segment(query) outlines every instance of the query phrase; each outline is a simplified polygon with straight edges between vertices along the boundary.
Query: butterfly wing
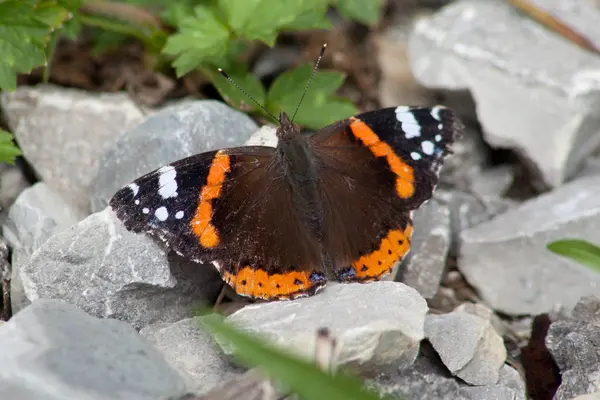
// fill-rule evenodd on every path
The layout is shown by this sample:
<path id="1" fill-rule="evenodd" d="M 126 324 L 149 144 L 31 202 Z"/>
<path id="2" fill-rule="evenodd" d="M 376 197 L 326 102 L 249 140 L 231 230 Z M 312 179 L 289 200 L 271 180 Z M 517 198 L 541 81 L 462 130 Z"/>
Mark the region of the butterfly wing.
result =
<path id="1" fill-rule="evenodd" d="M 111 200 L 110 205 L 129 230 L 148 233 L 163 240 L 167 246 L 183 256 L 198 262 L 213 262 L 226 282 L 239 294 L 258 299 L 276 299 L 293 298 L 310 294 L 326 284 L 326 279 L 322 269 L 320 247 L 293 213 L 292 194 L 279 175 L 273 148 L 257 146 L 226 149 L 198 154 L 159 168 L 127 185 L 117 192 Z"/>
<path id="2" fill-rule="evenodd" d="M 462 125 L 451 110 L 443 107 L 396 107 L 367 112 L 334 124 L 314 134 L 309 141 L 321 166 L 319 185 L 324 209 L 329 210 L 325 218 L 326 235 L 324 241 L 326 252 L 333 257 L 334 271 L 340 281 L 367 281 L 379 279 L 391 271 L 392 267 L 409 252 L 412 229 L 412 212 L 431 196 L 438 181 L 439 170 L 450 147 L 460 133 Z"/>

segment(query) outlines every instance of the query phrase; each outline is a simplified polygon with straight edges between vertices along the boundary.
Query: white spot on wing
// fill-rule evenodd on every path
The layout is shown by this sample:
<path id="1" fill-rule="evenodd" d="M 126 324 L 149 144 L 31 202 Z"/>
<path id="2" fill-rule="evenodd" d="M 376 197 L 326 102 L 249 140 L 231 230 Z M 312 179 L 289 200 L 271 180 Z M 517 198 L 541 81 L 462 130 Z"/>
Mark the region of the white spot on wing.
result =
<path id="1" fill-rule="evenodd" d="M 161 221 L 165 221 L 168 217 L 168 213 L 167 209 L 163 206 L 164 207 L 159 207 L 154 213 L 157 218 Z"/>
<path id="2" fill-rule="evenodd" d="M 437 124 L 439 125 L 437 126 L 439 130 L 442 130 L 443 128 L 443 124 L 439 123 L 441 124 Z"/>
<path id="3" fill-rule="evenodd" d="M 168 165 L 162 167 L 158 170 L 159 176 L 159 187 L 158 192 L 161 197 L 165 199 L 173 197 L 177 197 L 178 193 L 177 192 L 176 171 L 174 167 Z"/>
<path id="4" fill-rule="evenodd" d="M 442 121 L 440 114 L 440 111 L 445 107 L 436 106 L 432 108 L 431 113 L 432 117 L 438 121 Z"/>
<path id="5" fill-rule="evenodd" d="M 139 190 L 139 186 L 137 184 L 133 183 L 132 183 L 128 185 L 128 186 L 132 192 L 134 197 L 138 194 Z"/>
<path id="6" fill-rule="evenodd" d="M 141 204 L 140 203 L 140 200 L 138 199 L 137 199 L 133 202 L 137 205 Z"/>
<path id="7" fill-rule="evenodd" d="M 145 207 L 142 209 L 142 211 L 144 214 L 148 214 L 149 213 L 149 209 Z"/>
<path id="8" fill-rule="evenodd" d="M 183 218 L 184 214 L 184 212 L 183 211 L 179 211 L 175 214 L 175 218 L 178 219 L 179 219 Z"/>
<path id="9" fill-rule="evenodd" d="M 421 127 L 415 118 L 414 114 L 408 107 L 404 106 L 398 106 L 395 110 L 397 120 L 401 123 L 407 139 L 421 136 Z"/>
<path id="10" fill-rule="evenodd" d="M 438 135 L 435 136 L 435 140 L 436 142 L 440 142 L 442 138 L 442 136 L 438 134 Z"/>
<path id="11" fill-rule="evenodd" d="M 416 152 L 411 152 L 411 157 L 413 160 L 417 160 L 421 159 L 421 157 L 420 153 Z"/>
<path id="12" fill-rule="evenodd" d="M 433 143 L 429 141 L 423 141 L 421 144 L 423 151 L 426 155 L 432 155 L 434 152 L 435 147 Z"/>

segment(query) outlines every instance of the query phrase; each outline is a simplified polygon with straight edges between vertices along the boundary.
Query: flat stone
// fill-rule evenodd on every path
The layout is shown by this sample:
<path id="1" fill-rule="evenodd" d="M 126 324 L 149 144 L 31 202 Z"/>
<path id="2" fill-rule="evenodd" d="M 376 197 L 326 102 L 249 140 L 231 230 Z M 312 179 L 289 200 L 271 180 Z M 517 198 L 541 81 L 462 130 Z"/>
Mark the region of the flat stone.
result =
<path id="1" fill-rule="evenodd" d="M 480 386 L 471 386 L 451 376 L 429 344 L 423 344 L 419 355 L 413 365 L 399 369 L 392 373 L 382 373 L 375 379 L 367 381 L 367 387 L 375 389 L 383 395 L 388 395 L 393 398 L 412 400 L 427 400 L 431 399 L 442 400 L 526 400 L 525 384 L 518 372 L 506 364 L 501 367 L 498 381 L 492 384 Z"/>
<path id="2" fill-rule="evenodd" d="M 121 132 L 134 126 L 144 118 L 143 111 L 137 107 L 126 93 L 112 93 L 94 94 L 81 90 L 60 88 L 56 86 L 41 84 L 34 87 L 20 86 L 15 92 L 4 92 L 0 94 L 0 103 L 5 113 L 8 125 L 14 134 L 25 157 L 42 180 L 84 214 L 89 213 L 89 192 L 92 179 L 96 174 L 101 156 L 106 148 Z"/>
<path id="3" fill-rule="evenodd" d="M 142 123 L 122 134 L 118 139 L 113 141 L 101 158 L 101 168 L 93 180 L 91 191 L 91 212 L 96 212 L 105 208 L 116 191 L 129 182 L 161 166 L 195 154 L 227 147 L 241 146 L 257 129 L 257 125 L 245 114 L 232 108 L 221 102 L 212 100 L 200 100 L 169 107 L 149 117 Z"/>
<path id="4" fill-rule="evenodd" d="M 593 243 L 600 243 L 600 232 L 597 228 L 600 224 L 600 175 L 576 180 L 550 192 L 528 201 L 488 221 L 461 232 L 460 257 L 458 261 L 458 267 L 470 284 L 476 288 L 485 302 L 494 309 L 509 314 L 520 315 L 545 313 L 558 306 L 572 308 L 582 295 L 597 293 L 600 282 L 600 275 L 574 261 L 555 254 L 546 249 L 547 244 L 558 239 L 581 237 Z"/>
<path id="5" fill-rule="evenodd" d="M 163 355 L 168 363 L 186 379 L 188 387 L 193 388 L 194 393 L 203 394 L 221 384 L 242 374 L 243 370 L 232 366 L 228 359 L 221 351 L 219 347 L 210 334 L 201 329 L 199 317 L 182 319 L 174 323 L 161 323 L 148 326 L 141 330 L 140 334 L 150 340 Z"/>
<path id="6" fill-rule="evenodd" d="M 414 230 L 411 242 L 411 250 L 408 255 L 402 262 L 400 269 L 400 281 L 414 288 L 425 298 L 431 298 L 436 294 L 446 267 L 446 262 L 451 243 L 450 214 L 448 207 L 433 198 L 414 212 Z"/>
<path id="7" fill-rule="evenodd" d="M 137 234 L 127 231 L 112 210 L 108 208 L 101 212 L 93 214 L 70 228 L 51 237 L 35 252 L 28 263 L 21 268 L 20 275 L 26 296 L 30 301 L 40 298 L 60 299 L 76 305 L 94 316 L 115 318 L 129 322 L 138 328 L 157 322 L 173 322 L 192 315 L 193 308 L 216 297 L 222 285 L 221 279 L 214 267 L 186 261 L 173 255 L 169 256 L 160 244 L 144 234 Z"/>
<path id="8" fill-rule="evenodd" d="M 588 296 L 581 299 L 574 308 L 571 317 L 552 323 L 546 337 L 546 345 L 561 372 L 562 381 L 553 399 L 564 400 L 572 399 L 577 396 L 597 392 L 600 385 L 600 296 Z"/>
<path id="9" fill-rule="evenodd" d="M 508 3 L 496 1 L 460 0 L 444 7 L 431 18 L 422 20 L 416 26 L 409 43 L 409 57 L 415 78 L 422 84 L 430 88 L 454 90 L 469 90 L 475 99 L 478 117 L 484 131 L 485 139 L 491 146 L 514 149 L 531 162 L 546 184 L 552 187 L 557 186 L 573 175 L 584 158 L 600 146 L 600 117 L 596 111 L 600 95 L 600 61 L 597 56 L 572 43 L 521 13 Z M 543 8 L 561 16 L 561 20 L 583 32 L 593 42 L 600 42 L 599 11 L 592 3 L 581 3 L 575 8 L 570 0 L 548 0 L 540 3 Z M 540 140 L 539 132 L 544 132 L 544 140 Z"/>
<path id="10" fill-rule="evenodd" d="M 424 336 L 423 327 L 427 304 L 417 291 L 401 283 L 384 281 L 365 284 L 343 284 L 331 282 L 317 295 L 292 301 L 262 303 L 247 306 L 228 317 L 227 321 L 247 331 L 258 334 L 269 341 L 308 359 L 314 359 L 315 353 L 316 331 L 326 326 L 336 340 L 336 354 L 332 362 L 333 366 L 346 367 L 358 372 L 376 372 L 391 365 L 408 365 L 413 362 L 417 354 L 420 342 Z M 228 344 L 219 342 L 228 354 L 232 351 Z M 388 307 L 381 304 L 395 304 L 399 307 Z"/>
<path id="11" fill-rule="evenodd" d="M 84 217 L 79 211 L 68 203 L 44 182 L 38 182 L 21 193 L 9 210 L 7 219 L 3 227 L 3 234 L 13 250 L 12 256 L 11 301 L 13 312 L 17 312 L 30 303 L 25 294 L 19 272 L 29 260 L 31 255 L 53 235 L 75 224 Z"/>
<path id="12" fill-rule="evenodd" d="M 185 382 L 164 360 L 160 353 L 130 326 L 119 321 L 97 319 L 71 305 L 55 300 L 38 300 L 14 316 L 11 320 L 0 327 L 0 352 L 2 359 L 0 366 L 0 398 L 27 400 L 120 400 L 133 400 L 177 398 L 187 393 Z"/>
<path id="13" fill-rule="evenodd" d="M 496 331 L 491 322 L 491 311 L 486 318 L 480 310 L 459 306 L 453 312 L 439 315 L 427 315 L 425 325 L 425 335 L 434 348 L 449 371 L 471 385 L 489 385 L 494 384 L 498 381 L 501 368 L 504 364 L 507 355 L 502 338 Z"/>

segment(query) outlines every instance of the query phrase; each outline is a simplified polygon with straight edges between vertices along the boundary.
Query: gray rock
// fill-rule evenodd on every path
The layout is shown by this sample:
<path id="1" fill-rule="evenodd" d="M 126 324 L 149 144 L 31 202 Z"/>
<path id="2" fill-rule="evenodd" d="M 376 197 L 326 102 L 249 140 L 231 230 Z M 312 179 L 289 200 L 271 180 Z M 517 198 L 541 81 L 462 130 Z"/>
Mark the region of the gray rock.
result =
<path id="1" fill-rule="evenodd" d="M 452 145 L 452 153 L 446 159 L 440 171 L 440 186 L 447 188 L 451 187 L 455 189 L 466 190 L 472 186 L 472 181 L 482 172 L 487 156 L 487 151 L 480 133 L 471 128 L 466 127 L 463 132 L 463 136 Z"/>
<path id="2" fill-rule="evenodd" d="M 8 248 L 3 238 L 0 236 L 0 321 L 7 320 L 10 315 L 9 311 L 10 309 L 6 295 L 10 295 L 8 286 L 10 281 L 11 275 L 11 267 L 8 261 Z"/>
<path id="3" fill-rule="evenodd" d="M 485 222 L 515 206 L 517 203 L 511 200 L 492 196 L 476 197 L 471 194 L 453 190 L 451 191 L 439 189 L 434 192 L 433 198 L 443 205 L 447 206 L 450 211 L 451 243 L 450 254 L 453 256 L 458 254 L 460 242 L 459 238 L 462 231 Z"/>
<path id="4" fill-rule="evenodd" d="M 188 387 L 193 388 L 195 394 L 202 394 L 227 381 L 235 378 L 244 371 L 239 368 L 235 368 L 223 354 L 211 335 L 202 330 L 200 324 L 200 319 L 197 317 L 184 319 L 174 323 L 163 323 L 151 325 L 142 329 L 140 333 L 152 342 L 164 356 L 167 362 L 185 378 L 188 383 Z"/>
<path id="5" fill-rule="evenodd" d="M 443 8 L 431 18 L 418 23 L 410 39 L 409 54 L 413 73 L 419 82 L 431 88 L 459 90 L 470 90 L 477 104 L 477 111 L 487 142 L 496 147 L 513 148 L 533 163 L 543 179 L 550 187 L 559 185 L 574 173 L 583 159 L 600 145 L 600 117 L 596 111 L 600 100 L 600 61 L 594 54 L 575 45 L 518 11 L 506 2 L 494 1 L 462 0 Z M 562 20 L 587 36 L 592 41 L 600 41 L 600 30 L 597 23 L 600 13 L 591 3 L 582 3 L 575 8 L 570 0 L 549 0 L 544 2 L 544 8 L 560 14 Z M 539 132 L 544 132 L 544 140 L 540 140 Z"/>
<path id="6" fill-rule="evenodd" d="M 400 105 L 435 105 L 435 94 L 431 91 L 416 81 L 411 70 L 407 52 L 410 33 L 418 19 L 431 13 L 421 10 L 418 14 L 413 7 L 401 7 L 401 12 L 395 13 L 391 17 L 393 21 L 387 28 L 375 33 L 374 40 L 377 63 L 380 67 L 381 73 L 378 86 L 377 95 L 382 107 L 396 107 Z"/>
<path id="7" fill-rule="evenodd" d="M 13 312 L 17 312 L 29 304 L 29 301 L 25 295 L 19 272 L 28 261 L 31 255 L 54 234 L 72 226 L 84 217 L 77 209 L 66 203 L 64 199 L 58 195 L 44 182 L 39 182 L 23 191 L 9 210 L 8 217 L 3 227 L 3 234 L 13 250 L 12 261 L 11 299 Z"/>
<path id="8" fill-rule="evenodd" d="M 0 164 L 0 224 L 4 223 L 7 217 L 8 209 L 14 202 L 22 191 L 29 187 L 30 185 L 21 168 L 15 165 L 4 164 Z"/>
<path id="9" fill-rule="evenodd" d="M 481 386 L 470 386 L 451 376 L 428 344 L 423 344 L 421 352 L 413 365 L 398 370 L 393 373 L 382 373 L 375 379 L 368 381 L 367 387 L 373 388 L 383 395 L 389 395 L 392 399 L 415 400 L 526 400 L 524 381 L 516 370 L 506 365 L 501 366 L 498 383 Z"/>
<path id="10" fill-rule="evenodd" d="M 248 138 L 244 144 L 248 146 L 262 146 L 277 147 L 278 139 L 276 135 L 276 128 L 268 125 L 264 125 Z"/>
<path id="11" fill-rule="evenodd" d="M 128 232 L 112 211 L 108 209 L 92 215 L 70 228 L 51 237 L 34 253 L 29 262 L 19 272 L 28 299 L 49 298 L 65 300 L 98 317 L 109 317 L 127 321 L 139 328 L 155 322 L 173 322 L 192 315 L 193 307 L 216 297 L 222 284 L 219 275 L 213 267 L 189 262 L 173 256 L 169 259 L 164 249 L 146 235 Z"/>
<path id="12" fill-rule="evenodd" d="M 594 296 L 589 296 L 581 299 L 579 303 L 574 307 L 571 317 L 552 323 L 546 337 L 546 345 L 553 357 L 561 372 L 562 382 L 555 395 L 555 400 L 566 400 L 571 399 L 578 395 L 588 394 L 596 392 L 600 386 L 600 297 Z"/>
<path id="13" fill-rule="evenodd" d="M 257 128 L 256 124 L 246 115 L 220 102 L 211 100 L 203 100 L 167 108 L 153 115 L 140 124 L 121 135 L 108 149 L 101 158 L 102 167 L 94 179 L 91 190 L 92 213 L 104 209 L 115 192 L 129 182 L 159 167 L 194 154 L 226 147 L 240 146 Z"/>
<path id="14" fill-rule="evenodd" d="M 25 157 L 31 163 L 39 177 L 58 193 L 66 195 L 65 199 L 84 214 L 89 213 L 89 190 L 92 179 L 96 174 L 101 156 L 108 144 L 112 143 L 117 135 L 142 120 L 144 114 L 125 93 L 92 94 L 81 90 L 60 88 L 52 85 L 38 85 L 34 87 L 20 87 L 14 92 L 3 92 L 0 96 L 0 102 L 6 116 L 9 127 L 16 137 Z"/>
<path id="15" fill-rule="evenodd" d="M 577 174 L 577 178 L 600 175 L 600 155 L 595 157 L 590 157 L 586 159 L 581 168 Z"/>
<path id="16" fill-rule="evenodd" d="M 425 335 L 439 355 L 442 361 L 452 374 L 472 385 L 490 385 L 498 382 L 500 371 L 506 359 L 507 354 L 502 338 L 496 331 L 491 322 L 491 311 L 487 316 L 480 310 L 474 307 L 459 306 L 451 313 L 439 315 L 427 315 L 425 323 Z"/>
<path id="17" fill-rule="evenodd" d="M 411 250 L 408 256 L 404 259 L 400 268 L 402 282 L 414 288 L 425 298 L 431 298 L 437 293 L 446 265 L 446 260 L 451 243 L 450 216 L 449 208 L 434 199 L 432 199 L 417 210 L 414 214 L 414 231 L 411 243 Z"/>
<path id="18" fill-rule="evenodd" d="M 500 198 L 504 196 L 513 182 L 514 178 L 513 167 L 509 165 L 504 165 L 487 169 L 477 174 L 473 175 L 470 182 L 470 189 L 480 197 L 493 197 Z"/>
<path id="19" fill-rule="evenodd" d="M 600 400 L 600 392 L 595 392 L 595 393 L 583 395 L 578 396 L 573 398 L 572 400 Z"/>
<path id="20" fill-rule="evenodd" d="M 278 389 L 270 380 L 266 379 L 264 375 L 259 368 L 254 368 L 239 376 L 215 388 L 209 392 L 194 400 L 235 400 L 239 399 L 250 400 L 295 400 L 295 397 L 291 397 L 282 394 L 283 391 Z"/>
<path id="21" fill-rule="evenodd" d="M 597 293 L 600 282 L 600 275 L 573 261 L 555 254 L 546 249 L 547 244 L 558 239 L 581 237 L 594 243 L 600 243 L 600 201 L 600 175 L 573 181 L 553 191 L 528 201 L 488 221 L 461 233 L 461 252 L 458 265 L 465 278 L 477 289 L 486 304 L 505 313 L 519 315 L 544 313 L 556 306 L 573 307 L 582 295 Z"/>
<path id="22" fill-rule="evenodd" d="M 336 354 L 332 362 L 333 366 L 346 366 L 358 372 L 372 372 L 391 365 L 410 365 L 414 360 L 418 352 L 420 340 L 424 337 L 423 328 L 427 304 L 417 291 L 401 283 L 382 281 L 366 284 L 342 284 L 330 282 L 326 288 L 314 296 L 290 301 L 255 304 L 247 306 L 229 316 L 227 320 L 245 330 L 259 334 L 271 342 L 309 359 L 314 359 L 315 353 L 316 332 L 319 328 L 327 327 L 337 342 Z M 220 343 L 229 354 L 231 350 L 227 343 Z M 401 307 L 382 307 L 381 304 L 395 304 Z"/>
<path id="23" fill-rule="evenodd" d="M 0 366 L 0 398 L 7 399 L 40 400 L 115 400 L 122 399 L 132 400 L 177 398 L 187 392 L 184 380 L 166 363 L 160 353 L 126 324 L 118 321 L 97 319 L 71 305 L 56 300 L 39 300 L 17 314 L 7 323 L 0 327 L 0 352 L 2 359 Z"/>

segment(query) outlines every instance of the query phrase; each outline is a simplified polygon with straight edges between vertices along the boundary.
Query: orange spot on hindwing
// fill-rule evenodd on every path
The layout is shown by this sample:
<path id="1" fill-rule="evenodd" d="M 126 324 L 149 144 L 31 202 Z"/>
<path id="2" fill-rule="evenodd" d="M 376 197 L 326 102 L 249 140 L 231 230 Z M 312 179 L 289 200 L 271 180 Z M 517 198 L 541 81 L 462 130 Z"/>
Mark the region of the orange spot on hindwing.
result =
<path id="1" fill-rule="evenodd" d="M 351 118 L 350 127 L 354 136 L 361 140 L 362 144 L 368 148 L 376 157 L 386 157 L 386 160 L 392 172 L 397 176 L 395 186 L 396 192 L 398 196 L 404 199 L 411 197 L 414 193 L 415 189 L 414 182 L 414 172 L 412 168 L 402 160 L 386 142 L 380 140 L 376 133 L 365 123 L 359 119 L 355 118 Z"/>
<path id="2" fill-rule="evenodd" d="M 203 186 L 200 194 L 199 203 L 194 217 L 190 222 L 192 231 L 199 240 L 201 245 L 206 248 L 215 248 L 219 243 L 219 237 L 217 229 L 211 223 L 213 209 L 211 201 L 219 197 L 221 193 L 223 183 L 227 174 L 230 170 L 230 157 L 221 150 L 215 154 L 208 173 L 206 185 Z"/>
<path id="3" fill-rule="evenodd" d="M 325 275 L 318 272 L 298 271 L 290 271 L 286 273 L 278 274 L 268 274 L 265 270 L 248 266 L 243 266 L 235 273 L 223 271 L 222 275 L 224 280 L 240 295 L 258 299 L 272 300 L 275 299 L 292 299 L 306 295 L 320 287 L 324 286 L 326 282 Z"/>
<path id="4" fill-rule="evenodd" d="M 399 229 L 394 229 L 389 231 L 386 236 L 382 238 L 377 249 L 370 253 L 362 256 L 353 262 L 350 270 L 341 274 L 340 280 L 347 281 L 367 281 L 378 280 L 390 272 L 394 265 L 404 257 L 410 249 L 410 240 L 412 233 L 412 226 L 408 225 L 403 231 Z"/>

